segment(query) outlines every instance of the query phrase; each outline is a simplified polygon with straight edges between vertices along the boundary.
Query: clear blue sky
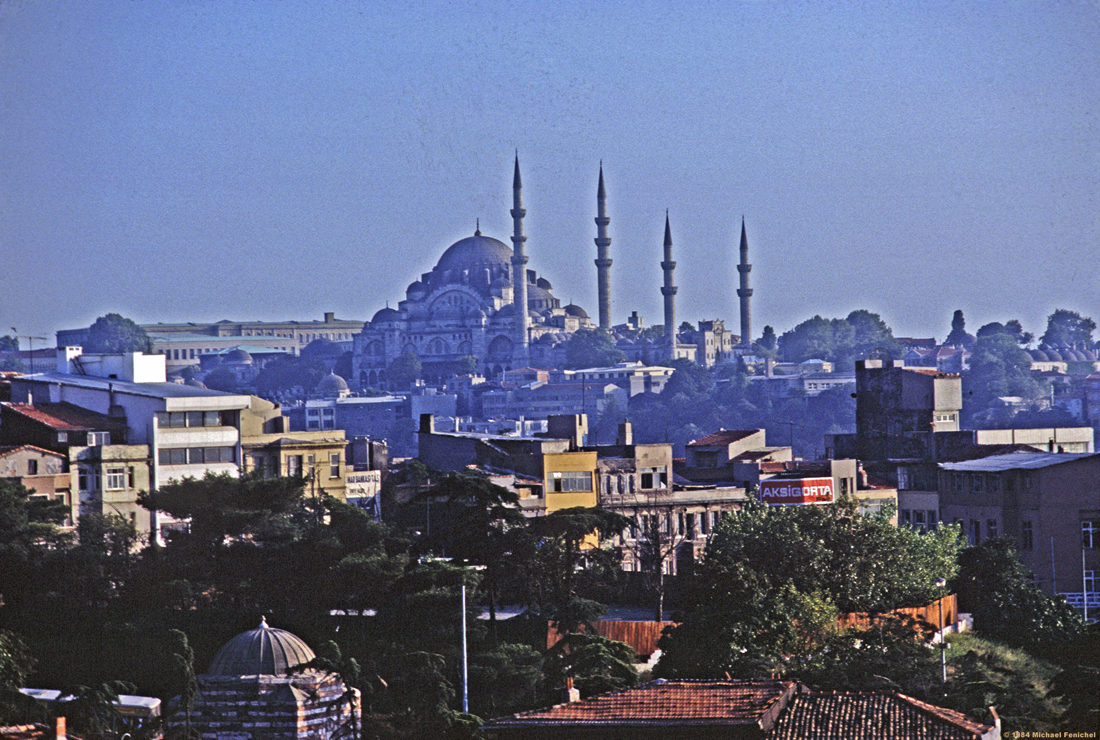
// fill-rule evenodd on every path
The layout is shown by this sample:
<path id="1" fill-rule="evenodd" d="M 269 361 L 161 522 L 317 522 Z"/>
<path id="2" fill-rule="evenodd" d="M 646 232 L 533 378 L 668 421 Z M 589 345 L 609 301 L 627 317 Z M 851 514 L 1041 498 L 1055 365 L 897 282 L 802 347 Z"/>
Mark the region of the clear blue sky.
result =
<path id="1" fill-rule="evenodd" d="M 320 318 L 324 311 L 362 320 L 396 300 L 451 242 L 480 228 L 508 243 L 512 154 L 518 148 L 525 186 L 529 266 L 550 280 L 562 302 L 575 301 L 595 315 L 595 193 L 599 162 L 604 162 L 611 218 L 613 319 L 637 309 L 651 324 L 661 322 L 660 257 L 665 208 L 672 222 L 679 320 L 723 317 L 737 328 L 735 252 L 743 213 L 750 241 L 756 334 L 768 323 L 780 332 L 813 315 L 841 316 L 858 307 L 880 312 L 898 335 L 945 337 L 954 308 L 964 309 L 971 332 L 986 322 L 1018 318 L 1037 335 L 1056 306 L 1100 318 L 1100 6 L 1095 2 L 522 2 L 239 2 L 232 0 L 0 0 L 0 331 L 48 335 L 114 310 L 142 322 Z"/>

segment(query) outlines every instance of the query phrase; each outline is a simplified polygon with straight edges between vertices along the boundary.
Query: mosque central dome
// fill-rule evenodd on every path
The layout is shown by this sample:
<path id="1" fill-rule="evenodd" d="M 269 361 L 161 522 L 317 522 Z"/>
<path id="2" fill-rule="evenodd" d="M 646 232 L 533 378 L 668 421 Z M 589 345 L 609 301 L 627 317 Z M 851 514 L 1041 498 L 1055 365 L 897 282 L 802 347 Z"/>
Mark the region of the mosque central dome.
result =
<path id="1" fill-rule="evenodd" d="M 483 235 L 478 231 L 472 236 L 463 238 L 449 247 L 440 258 L 435 268 L 436 271 L 461 271 L 480 267 L 509 266 L 513 251 L 501 241 Z"/>
<path id="2" fill-rule="evenodd" d="M 286 675 L 291 667 L 313 660 L 316 656 L 314 652 L 302 639 L 287 631 L 270 627 L 263 618 L 259 627 L 236 636 L 223 646 L 210 665 L 207 676 L 247 676 L 266 675 L 279 676 Z"/>

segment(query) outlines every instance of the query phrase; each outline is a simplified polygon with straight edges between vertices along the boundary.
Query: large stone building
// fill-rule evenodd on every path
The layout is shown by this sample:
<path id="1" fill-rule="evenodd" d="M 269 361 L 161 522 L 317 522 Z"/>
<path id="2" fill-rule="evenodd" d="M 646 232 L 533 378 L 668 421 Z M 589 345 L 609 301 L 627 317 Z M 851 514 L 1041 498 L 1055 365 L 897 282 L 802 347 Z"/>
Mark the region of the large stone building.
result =
<path id="1" fill-rule="evenodd" d="M 404 354 L 419 357 L 424 378 L 443 380 L 459 371 L 475 371 L 493 380 L 506 371 L 527 366 L 560 367 L 564 361 L 564 344 L 577 330 L 595 328 L 611 331 L 629 359 L 651 362 L 677 358 L 695 360 L 699 352 L 705 365 L 730 359 L 734 347 L 748 340 L 726 332 L 720 320 L 700 324 L 701 351 L 694 337 L 680 337 L 676 322 L 674 272 L 671 230 L 666 213 L 663 270 L 664 337 L 640 339 L 638 331 L 615 332 L 610 324 L 610 242 L 602 166 L 597 197 L 597 261 L 599 323 L 592 322 L 586 310 L 574 304 L 562 306 L 549 281 L 528 269 L 520 171 L 517 157 L 513 181 L 512 246 L 478 231 L 454 243 L 445 251 L 433 269 L 409 285 L 396 307 L 381 308 L 354 339 L 354 389 L 387 385 L 390 365 Z M 741 311 L 748 313 L 747 242 L 742 229 Z"/>

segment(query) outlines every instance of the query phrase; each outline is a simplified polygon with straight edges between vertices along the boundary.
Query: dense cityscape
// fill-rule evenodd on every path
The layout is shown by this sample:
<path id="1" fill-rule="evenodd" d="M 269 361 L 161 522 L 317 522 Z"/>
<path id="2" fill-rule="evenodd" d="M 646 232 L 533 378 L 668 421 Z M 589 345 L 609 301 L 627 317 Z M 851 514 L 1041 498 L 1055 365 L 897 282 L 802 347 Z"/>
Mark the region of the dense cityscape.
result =
<path id="1" fill-rule="evenodd" d="M 0 1 L 0 476 L 0 740 L 718 740 L 999 740 L 1100 737 L 1100 451 L 1100 259 L 1100 7 L 1095 3 L 855 2 L 595 3 L 573 0 L 246 2 Z"/>
<path id="2" fill-rule="evenodd" d="M 15 723 L 63 715 L 78 733 L 225 737 L 510 737 L 608 727 L 659 728 L 662 738 L 751 722 L 766 737 L 822 737 L 855 731 L 884 712 L 911 737 L 1084 729 L 1097 722 L 1096 582 L 1100 521 L 1095 427 L 1100 417 L 1100 363 L 1092 318 L 1058 308 L 1038 336 L 1010 317 L 968 331 L 962 310 L 945 319 L 945 340 L 896 336 L 879 315 L 862 309 L 831 320 L 816 315 L 784 331 L 752 329 L 751 246 L 744 221 L 737 251 L 739 334 L 722 319 L 677 323 L 672 227 L 666 217 L 663 260 L 664 322 L 649 327 L 637 311 L 612 324 L 607 199 L 602 171 L 594 205 L 598 318 L 556 298 L 549 282 L 527 267 L 519 157 L 514 162 L 511 247 L 478 231 L 446 248 L 435 267 L 370 318 L 140 325 L 114 312 L 84 328 L 58 330 L 56 348 L 31 348 L 28 337 L 2 337 L 3 607 L 6 715 Z M 767 711 L 719 709 L 734 697 L 751 698 Z"/>

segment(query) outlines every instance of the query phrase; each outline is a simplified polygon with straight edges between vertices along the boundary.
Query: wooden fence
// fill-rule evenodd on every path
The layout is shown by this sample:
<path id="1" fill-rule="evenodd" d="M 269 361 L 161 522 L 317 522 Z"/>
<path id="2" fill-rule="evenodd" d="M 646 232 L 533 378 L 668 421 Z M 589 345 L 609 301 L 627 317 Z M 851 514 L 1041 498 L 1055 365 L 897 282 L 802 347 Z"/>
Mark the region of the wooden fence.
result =
<path id="1" fill-rule="evenodd" d="M 595 626 L 597 635 L 629 644 L 641 659 L 645 660 L 656 650 L 658 641 L 664 628 L 676 622 L 631 621 L 606 620 L 597 622 Z M 940 630 L 958 621 L 957 595 L 951 594 L 922 607 L 897 609 L 887 613 L 888 615 L 908 617 L 926 622 Z M 838 627 L 842 629 L 857 628 L 865 629 L 872 624 L 872 615 L 865 613 L 845 613 L 838 616 Z M 563 637 L 549 624 L 547 642 L 547 649 L 552 647 Z M 941 601 L 942 607 L 943 624 L 939 623 Z"/>
<path id="2" fill-rule="evenodd" d="M 641 659 L 646 659 L 656 650 L 658 641 L 665 626 L 677 624 L 672 622 L 606 620 L 597 622 L 595 626 L 597 635 L 629 644 Z M 553 647 L 563 637 L 550 625 L 548 629 L 547 648 Z"/>
<path id="3" fill-rule="evenodd" d="M 905 608 L 894 610 L 882 616 L 906 616 L 920 621 L 922 620 L 936 627 L 939 632 L 944 626 L 953 624 L 958 621 L 957 599 L 955 594 L 950 594 L 923 607 Z M 838 616 L 838 625 L 841 629 L 856 628 L 864 629 L 870 626 L 872 622 L 872 616 L 866 613 L 844 613 Z M 939 623 L 941 601 L 942 605 L 943 624 Z"/>

